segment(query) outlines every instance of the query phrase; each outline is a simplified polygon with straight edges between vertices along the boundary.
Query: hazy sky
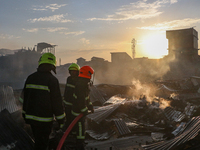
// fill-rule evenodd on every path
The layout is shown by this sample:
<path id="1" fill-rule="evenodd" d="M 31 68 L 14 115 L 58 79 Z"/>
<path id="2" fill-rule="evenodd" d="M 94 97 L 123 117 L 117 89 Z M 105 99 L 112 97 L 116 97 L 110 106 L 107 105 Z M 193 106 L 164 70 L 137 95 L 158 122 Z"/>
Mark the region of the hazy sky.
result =
<path id="1" fill-rule="evenodd" d="M 76 62 L 77 58 L 82 57 L 89 61 L 93 56 L 103 58 L 106 60 L 110 61 L 111 57 L 110 52 L 126 52 L 132 57 L 131 51 L 132 39 L 135 38 L 137 42 L 136 47 L 136 57 L 141 57 L 158 58 L 168 54 L 167 47 L 166 30 L 189 28 L 194 27 L 200 33 L 200 0 L 0 0 L 0 48 L 4 48 L 14 50 L 24 47 L 28 48 L 33 48 L 37 43 L 44 42 L 57 45 L 56 48 L 56 56 L 61 59 L 61 64 Z"/>

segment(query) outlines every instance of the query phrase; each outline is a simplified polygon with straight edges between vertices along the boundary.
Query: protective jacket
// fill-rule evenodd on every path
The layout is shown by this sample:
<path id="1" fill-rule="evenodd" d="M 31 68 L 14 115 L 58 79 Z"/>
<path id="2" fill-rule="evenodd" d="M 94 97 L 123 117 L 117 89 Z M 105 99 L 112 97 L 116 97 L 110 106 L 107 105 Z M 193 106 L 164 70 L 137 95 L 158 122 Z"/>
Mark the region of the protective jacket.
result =
<path id="1" fill-rule="evenodd" d="M 73 100 L 72 113 L 74 116 L 78 116 L 81 112 L 82 113 L 86 115 L 88 112 L 88 110 L 92 110 L 93 108 L 93 106 L 91 102 L 90 101 L 89 95 L 90 91 L 89 87 L 90 79 L 81 77 L 78 77 L 77 81 L 75 85 L 75 88 L 73 96 L 74 98 Z"/>
<path id="2" fill-rule="evenodd" d="M 66 85 L 64 93 L 64 101 L 63 101 L 65 105 L 70 106 L 71 108 L 73 100 L 73 95 L 75 87 L 75 84 L 78 77 L 74 77 L 70 76 L 67 78 Z"/>
<path id="3" fill-rule="evenodd" d="M 73 95 L 75 87 L 75 83 L 78 77 L 74 77 L 70 76 L 67 79 L 67 80 L 64 93 L 64 100 L 63 100 L 65 108 L 66 117 L 66 121 L 64 127 L 65 128 L 67 129 L 69 125 L 70 125 L 74 118 L 73 117 L 71 113 L 73 100 Z"/>
<path id="4" fill-rule="evenodd" d="M 50 71 L 46 71 L 36 70 L 38 71 L 34 73 L 30 75 L 29 75 L 25 83 L 23 91 L 23 116 L 26 122 L 26 123 L 30 124 L 39 125 L 46 125 L 51 123 L 55 119 L 57 120 L 59 124 L 63 124 L 64 122 L 65 115 L 60 90 L 59 83 L 56 77 L 52 75 Z"/>

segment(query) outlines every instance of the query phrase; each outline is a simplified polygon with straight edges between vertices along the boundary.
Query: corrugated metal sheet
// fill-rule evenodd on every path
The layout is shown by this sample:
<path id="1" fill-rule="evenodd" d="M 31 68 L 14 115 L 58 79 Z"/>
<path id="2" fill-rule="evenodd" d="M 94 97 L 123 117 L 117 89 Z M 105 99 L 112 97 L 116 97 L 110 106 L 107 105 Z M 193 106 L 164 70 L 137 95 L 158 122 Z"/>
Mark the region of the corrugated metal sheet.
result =
<path id="1" fill-rule="evenodd" d="M 91 137 L 94 139 L 99 141 L 104 140 L 108 140 L 111 136 L 115 134 L 115 131 L 114 130 L 110 130 L 106 132 L 104 132 L 98 133 L 92 130 L 86 130 L 86 133 Z"/>
<path id="2" fill-rule="evenodd" d="M 167 107 L 164 109 L 164 113 L 167 119 L 171 121 L 177 122 L 181 122 L 185 117 L 185 114 L 179 111 L 177 111 L 173 108 L 169 107 Z"/>
<path id="3" fill-rule="evenodd" d="M 0 114 L 0 148 L 7 148 L 7 150 L 11 149 L 18 150 L 33 150 L 33 147 L 34 143 L 30 136 L 13 120 L 11 114 L 7 111 L 9 110 L 4 109 Z"/>
<path id="4" fill-rule="evenodd" d="M 190 118 L 191 118 L 191 117 L 195 110 L 196 106 L 194 106 L 189 103 L 188 103 L 183 112 L 175 110 L 175 109 L 171 107 L 167 107 L 164 109 L 164 113 L 167 119 L 171 121 L 177 122 L 181 122 L 185 117 Z"/>
<path id="5" fill-rule="evenodd" d="M 120 137 L 121 136 L 126 135 L 131 133 L 131 132 L 124 121 L 121 119 L 114 119 L 113 122 L 114 123 Z"/>
<path id="6" fill-rule="evenodd" d="M 105 119 L 111 114 L 122 104 L 127 100 L 125 99 L 123 99 L 123 100 L 115 104 L 111 104 L 106 106 L 100 107 L 94 110 L 94 113 L 87 115 L 87 118 L 90 119 L 98 124 L 103 120 Z"/>
<path id="7" fill-rule="evenodd" d="M 184 127 L 184 125 L 182 126 L 183 128 L 177 135 L 176 137 L 172 139 L 167 141 L 163 141 L 155 143 L 148 145 L 143 145 L 142 147 L 146 150 L 165 150 L 176 149 L 174 148 L 196 137 L 199 133 L 198 133 L 200 130 L 200 116 L 192 118 Z"/>
<path id="8" fill-rule="evenodd" d="M 170 88 L 163 84 L 162 83 L 161 87 L 160 87 L 156 90 L 163 90 L 163 89 L 167 90 L 171 92 L 178 92 L 182 90 L 178 90 Z"/>
<path id="9" fill-rule="evenodd" d="M 12 87 L 8 86 L 4 86 L 4 85 L 0 87 L 0 112 L 5 109 L 6 109 L 11 113 L 12 113 L 19 110 L 20 108 L 21 107 L 17 106 L 16 101 L 14 95 L 14 93 Z"/>
<path id="10" fill-rule="evenodd" d="M 93 121 L 94 121 L 99 124 L 101 121 L 105 119 L 117 109 L 120 105 L 121 104 L 114 104 L 112 105 L 111 105 L 100 107 L 96 109 L 95 109 L 94 113 L 87 115 L 87 118 L 92 120 Z"/>
<path id="11" fill-rule="evenodd" d="M 171 133 L 175 136 L 176 136 L 181 132 L 183 131 L 185 126 L 186 126 L 186 122 L 181 122 L 179 126 Z"/>
<path id="12" fill-rule="evenodd" d="M 192 105 L 188 103 L 188 105 L 186 106 L 184 110 L 184 115 L 185 113 L 187 117 L 191 118 L 191 116 L 192 116 L 194 112 L 197 107 L 197 106 Z"/>
<path id="13" fill-rule="evenodd" d="M 102 104 L 105 106 L 111 104 L 117 104 L 121 103 L 119 104 L 125 103 L 125 98 L 122 98 L 120 94 L 113 96 L 108 100 L 104 103 Z"/>
<path id="14" fill-rule="evenodd" d="M 100 103 L 101 107 L 106 101 L 106 100 L 103 96 L 103 94 L 99 91 L 95 85 L 91 87 L 90 92 L 90 99 L 93 104 L 98 103 Z"/>

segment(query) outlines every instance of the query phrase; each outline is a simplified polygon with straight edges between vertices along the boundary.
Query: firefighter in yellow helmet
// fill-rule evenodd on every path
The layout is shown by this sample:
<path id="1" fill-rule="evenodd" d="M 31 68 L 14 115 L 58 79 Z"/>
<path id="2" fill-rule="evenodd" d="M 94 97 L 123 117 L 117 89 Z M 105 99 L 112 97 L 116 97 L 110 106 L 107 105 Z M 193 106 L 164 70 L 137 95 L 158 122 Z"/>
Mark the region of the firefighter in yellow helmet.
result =
<path id="1" fill-rule="evenodd" d="M 63 100 L 65 108 L 66 117 L 66 121 L 64 126 L 64 130 L 67 129 L 70 124 L 73 120 L 71 119 L 73 119 L 71 113 L 72 103 L 73 99 L 73 95 L 75 87 L 75 84 L 77 80 L 79 74 L 80 66 L 78 64 L 74 63 L 73 63 L 69 66 L 68 70 L 70 75 L 67 79 L 64 93 L 64 100 Z"/>
<path id="2" fill-rule="evenodd" d="M 60 125 L 61 128 L 62 126 L 65 118 L 65 114 L 62 99 L 58 80 L 57 79 L 51 72 L 52 70 L 55 74 L 56 72 L 56 57 L 51 53 L 45 53 L 40 57 L 38 66 L 37 71 L 28 76 L 25 83 L 22 94 L 23 100 L 23 110 L 22 114 L 27 124 L 30 124 L 33 134 L 35 142 L 34 149 L 35 150 L 43 150 L 47 149 L 49 141 L 49 136 L 51 132 L 52 126 L 54 119 L 55 118 Z"/>
<path id="3" fill-rule="evenodd" d="M 81 67 L 79 72 L 79 76 L 76 82 L 75 87 L 74 94 L 73 94 L 72 111 L 73 118 L 76 118 L 79 114 L 83 113 L 84 115 L 85 116 L 88 114 L 88 110 L 89 110 L 93 113 L 94 111 L 92 103 L 91 104 L 89 96 L 90 90 L 90 86 L 89 88 L 91 82 L 90 80 L 94 72 L 93 68 L 89 66 L 84 66 L 82 67 Z M 77 149 L 78 150 L 84 150 L 85 130 L 85 117 L 83 117 L 76 123 L 75 127 L 77 144 L 76 143 Z"/>

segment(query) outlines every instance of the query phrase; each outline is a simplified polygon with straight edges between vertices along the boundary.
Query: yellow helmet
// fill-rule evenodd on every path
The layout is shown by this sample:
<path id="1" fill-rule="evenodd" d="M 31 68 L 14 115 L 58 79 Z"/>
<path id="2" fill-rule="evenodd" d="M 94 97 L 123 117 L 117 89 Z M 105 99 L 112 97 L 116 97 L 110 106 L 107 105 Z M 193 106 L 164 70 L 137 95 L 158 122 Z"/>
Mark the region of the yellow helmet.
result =
<path id="1" fill-rule="evenodd" d="M 71 70 L 79 71 L 80 70 L 80 66 L 78 64 L 74 63 L 73 63 L 69 66 L 68 70 L 70 71 Z"/>
<path id="2" fill-rule="evenodd" d="M 38 66 L 45 63 L 50 64 L 51 64 L 56 67 L 56 57 L 51 53 L 45 53 L 40 57 Z"/>

